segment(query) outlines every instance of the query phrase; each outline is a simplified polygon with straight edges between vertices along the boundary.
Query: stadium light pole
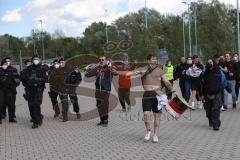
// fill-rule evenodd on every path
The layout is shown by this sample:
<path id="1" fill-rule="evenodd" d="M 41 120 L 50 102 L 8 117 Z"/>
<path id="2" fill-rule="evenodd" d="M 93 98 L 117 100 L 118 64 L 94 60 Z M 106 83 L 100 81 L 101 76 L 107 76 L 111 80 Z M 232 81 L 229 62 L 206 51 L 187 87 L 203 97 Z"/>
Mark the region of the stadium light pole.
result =
<path id="1" fill-rule="evenodd" d="M 105 10 L 105 16 L 106 26 L 105 30 L 106 34 L 106 42 L 107 44 L 109 40 L 108 39 L 108 33 L 107 20 L 107 11 L 109 10 Z"/>
<path id="2" fill-rule="evenodd" d="M 237 5 L 236 3 L 237 7 L 237 48 L 238 54 L 240 54 L 240 31 L 239 26 L 240 28 L 239 19 L 239 1 L 237 0 L 236 1 Z M 240 56 L 239 55 L 239 60 L 240 60 Z"/>
<path id="3" fill-rule="evenodd" d="M 147 10 L 147 0 L 145 0 L 145 24 L 146 30 L 148 27 L 148 23 Z"/>
<path id="4" fill-rule="evenodd" d="M 189 18 L 188 16 L 189 21 L 188 19 L 189 25 L 189 56 L 191 57 L 192 56 L 192 52 L 191 39 L 191 21 L 190 8 L 190 3 L 188 3 L 185 1 L 182 2 L 182 3 L 188 6 L 188 12 Z"/>
<path id="5" fill-rule="evenodd" d="M 44 45 L 44 41 L 43 32 L 43 24 L 42 26 L 43 21 L 41 18 L 39 21 L 41 24 L 41 30 L 42 34 L 41 32 L 42 44 L 42 60 L 45 60 Z"/>
<path id="6" fill-rule="evenodd" d="M 184 53 L 184 57 L 186 57 L 186 45 L 185 32 L 185 17 L 184 13 L 182 17 L 183 25 L 183 41 Z"/>

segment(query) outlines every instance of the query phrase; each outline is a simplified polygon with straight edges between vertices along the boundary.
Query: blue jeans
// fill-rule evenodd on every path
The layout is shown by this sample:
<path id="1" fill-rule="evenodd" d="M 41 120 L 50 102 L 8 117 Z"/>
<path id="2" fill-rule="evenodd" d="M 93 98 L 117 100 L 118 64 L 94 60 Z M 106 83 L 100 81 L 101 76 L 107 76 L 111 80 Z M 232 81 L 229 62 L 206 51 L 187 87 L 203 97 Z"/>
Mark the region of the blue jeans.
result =
<path id="1" fill-rule="evenodd" d="M 231 92 L 232 98 L 233 105 L 234 104 L 236 104 L 237 99 L 235 91 L 236 81 L 234 80 L 227 80 L 227 84 L 230 84 L 231 86 L 232 94 Z M 224 104 L 227 108 L 228 100 L 228 93 L 225 89 L 224 91 Z"/>
<path id="2" fill-rule="evenodd" d="M 191 81 L 189 80 L 185 80 L 185 97 L 184 97 L 187 102 L 189 102 L 191 94 Z"/>

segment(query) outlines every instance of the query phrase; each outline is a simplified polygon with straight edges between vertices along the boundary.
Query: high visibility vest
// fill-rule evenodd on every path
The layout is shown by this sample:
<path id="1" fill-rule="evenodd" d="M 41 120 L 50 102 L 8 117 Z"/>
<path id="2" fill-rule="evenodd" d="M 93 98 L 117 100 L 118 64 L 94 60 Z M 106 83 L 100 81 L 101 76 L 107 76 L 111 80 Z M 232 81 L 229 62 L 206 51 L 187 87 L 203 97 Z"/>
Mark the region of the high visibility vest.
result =
<path id="1" fill-rule="evenodd" d="M 164 65 L 163 70 L 168 80 L 173 80 L 174 78 L 174 68 L 171 64 L 170 68 L 169 66 L 165 66 Z"/>

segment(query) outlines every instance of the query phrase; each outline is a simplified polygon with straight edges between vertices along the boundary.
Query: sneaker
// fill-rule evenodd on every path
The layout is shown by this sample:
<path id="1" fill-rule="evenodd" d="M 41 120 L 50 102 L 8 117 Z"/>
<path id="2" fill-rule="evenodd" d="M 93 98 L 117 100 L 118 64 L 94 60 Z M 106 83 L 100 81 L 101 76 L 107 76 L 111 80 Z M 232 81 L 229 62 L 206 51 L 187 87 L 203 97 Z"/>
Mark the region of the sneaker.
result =
<path id="1" fill-rule="evenodd" d="M 126 109 L 124 108 L 120 111 L 122 112 L 126 112 Z"/>
<path id="2" fill-rule="evenodd" d="M 32 129 L 34 129 L 38 128 L 38 124 L 34 123 L 32 127 Z"/>
<path id="3" fill-rule="evenodd" d="M 104 127 L 108 127 L 108 120 L 105 120 L 103 121 L 101 126 Z"/>
<path id="4" fill-rule="evenodd" d="M 197 105 L 200 105 L 201 103 L 201 101 L 197 101 Z"/>
<path id="5" fill-rule="evenodd" d="M 153 137 L 153 143 L 158 143 L 158 138 L 155 134 Z"/>
<path id="6" fill-rule="evenodd" d="M 97 126 L 100 126 L 104 123 L 102 121 L 98 123 Z"/>
<path id="7" fill-rule="evenodd" d="M 9 123 L 16 123 L 18 122 L 14 119 L 9 119 Z"/>
<path id="8" fill-rule="evenodd" d="M 221 110 L 222 111 L 226 111 L 226 110 L 222 105 Z"/>
<path id="9" fill-rule="evenodd" d="M 190 107 L 191 110 L 195 110 L 195 103 L 193 101 Z"/>
<path id="10" fill-rule="evenodd" d="M 233 104 L 233 109 L 236 109 L 236 104 Z"/>
<path id="11" fill-rule="evenodd" d="M 199 109 L 203 109 L 203 105 L 201 104 L 199 104 L 198 107 Z"/>
<path id="12" fill-rule="evenodd" d="M 151 133 L 152 132 L 148 131 L 144 138 L 144 141 L 147 142 L 150 140 Z"/>
<path id="13" fill-rule="evenodd" d="M 219 129 L 219 127 L 213 127 L 214 132 L 215 131 L 218 131 Z"/>

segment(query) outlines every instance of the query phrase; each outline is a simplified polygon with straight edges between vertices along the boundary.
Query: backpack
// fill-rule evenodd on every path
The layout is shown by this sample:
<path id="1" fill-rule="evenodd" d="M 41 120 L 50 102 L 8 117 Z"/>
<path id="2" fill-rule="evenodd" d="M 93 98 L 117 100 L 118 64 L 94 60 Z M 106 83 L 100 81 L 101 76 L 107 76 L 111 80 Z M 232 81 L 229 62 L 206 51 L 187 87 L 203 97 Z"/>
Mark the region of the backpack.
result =
<path id="1" fill-rule="evenodd" d="M 223 88 L 225 88 L 227 85 L 227 80 L 225 75 L 223 71 L 221 70 L 220 69 L 221 77 L 221 83 L 220 83 Z"/>

